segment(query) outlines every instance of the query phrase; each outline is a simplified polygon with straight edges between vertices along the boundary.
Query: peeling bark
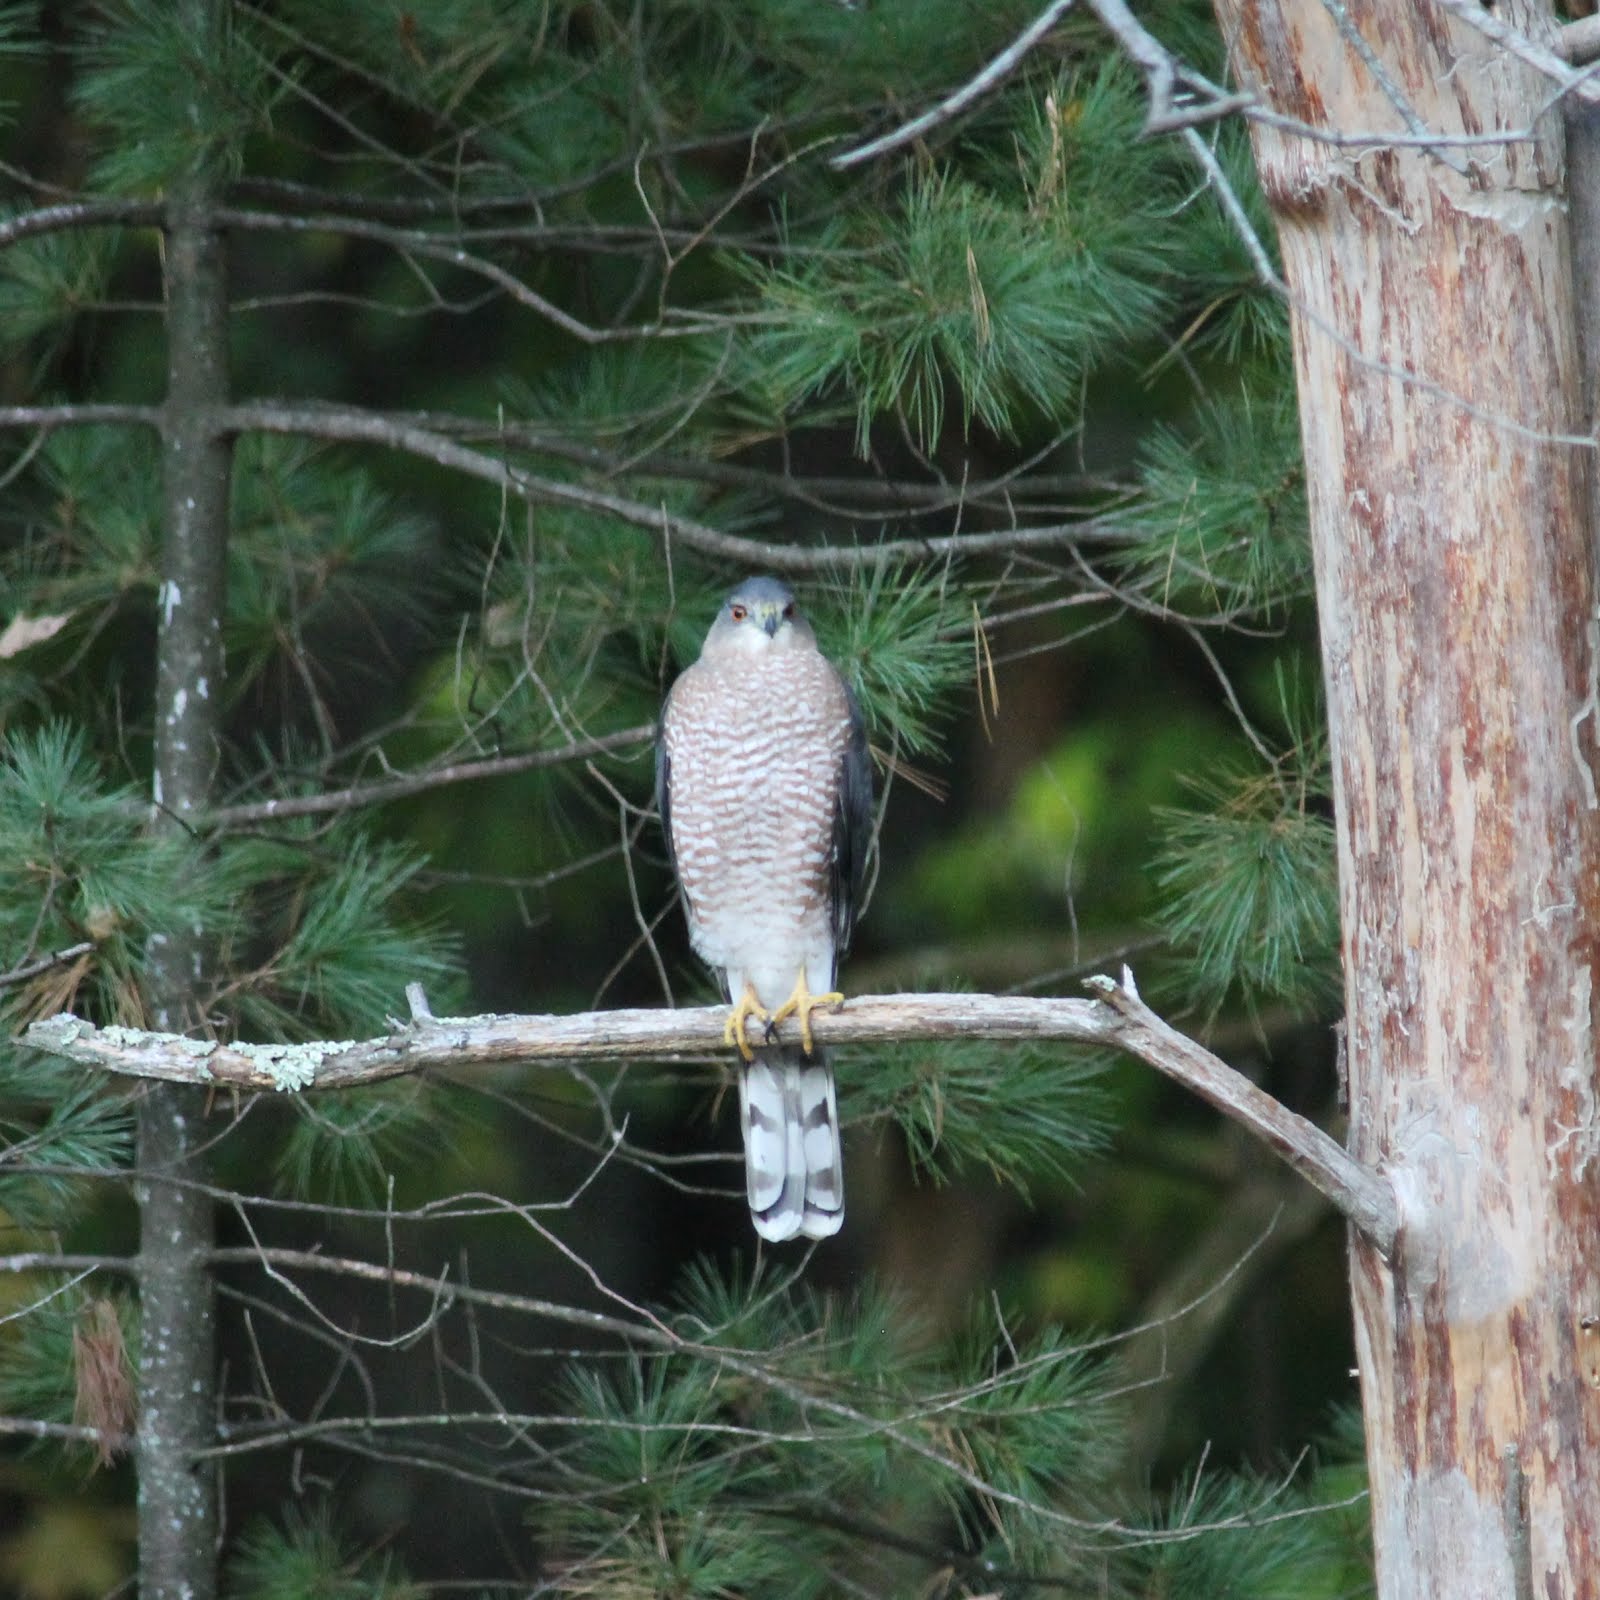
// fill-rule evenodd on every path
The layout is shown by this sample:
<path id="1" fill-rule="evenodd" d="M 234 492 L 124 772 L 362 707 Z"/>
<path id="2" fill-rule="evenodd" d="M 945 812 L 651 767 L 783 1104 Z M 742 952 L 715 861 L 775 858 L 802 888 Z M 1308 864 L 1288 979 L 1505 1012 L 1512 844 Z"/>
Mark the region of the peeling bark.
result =
<path id="1" fill-rule="evenodd" d="M 1583 1365 L 1583 1319 L 1600 1311 L 1600 1137 L 1592 1008 L 1600 912 L 1592 718 L 1574 739 L 1571 720 L 1587 697 L 1593 603 L 1585 434 L 1559 112 L 1546 110 L 1548 85 L 1430 1 L 1216 0 L 1239 79 L 1276 112 L 1331 131 L 1425 128 L 1448 136 L 1538 126 L 1536 141 L 1446 149 L 1333 147 L 1279 128 L 1254 130 L 1257 163 L 1276 216 L 1292 304 L 1336 789 L 1353 1153 L 1393 1183 L 1402 1227 L 1392 1264 L 1354 1237 L 1352 1275 L 1381 1594 L 1391 1600 L 1600 1596 L 1600 1387 Z M 1546 10 L 1525 4 L 1495 14 L 1535 34 L 1550 27 Z"/>

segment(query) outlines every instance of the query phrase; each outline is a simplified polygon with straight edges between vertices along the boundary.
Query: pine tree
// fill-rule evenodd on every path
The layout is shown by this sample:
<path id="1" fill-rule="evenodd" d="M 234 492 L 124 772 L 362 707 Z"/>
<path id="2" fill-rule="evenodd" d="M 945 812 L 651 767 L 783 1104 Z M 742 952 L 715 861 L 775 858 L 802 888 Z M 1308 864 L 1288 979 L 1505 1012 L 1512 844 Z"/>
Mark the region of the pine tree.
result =
<path id="1" fill-rule="evenodd" d="M 842 169 L 831 160 L 992 58 L 1032 16 L 1028 6 L 747 4 L 301 3 L 125 0 L 43 16 L 7 9 L 11 209 L 0 228 L 9 502 L 0 529 L 0 999 L 9 1033 L 53 1014 L 268 1044 L 381 1035 L 417 983 L 438 1014 L 700 996 L 648 815 L 650 730 L 665 682 L 695 653 L 718 594 L 747 569 L 789 573 L 863 703 L 886 796 L 876 960 L 937 913 L 980 974 L 1021 943 L 1006 984 L 1072 986 L 1091 965 L 1065 932 L 1083 902 L 1085 950 L 1145 938 L 1152 989 L 1254 1048 L 1330 1011 L 1337 934 L 1305 529 L 1284 314 L 1179 141 L 1145 138 L 1146 87 L 1102 29 L 1071 16 L 997 92 L 906 150 Z M 471 1527 L 485 1591 L 679 1595 L 1087 1592 L 1264 1596 L 1359 1592 L 1362 1542 L 1350 1474 L 1193 1472 L 1153 1489 L 1121 1443 L 1131 1402 L 1119 1341 L 1065 1326 L 1027 1285 L 990 1285 L 954 1320 L 818 1259 L 747 1264 L 714 1242 L 739 1214 L 717 1108 L 727 1063 L 412 1076 L 362 1090 L 212 1095 L 76 1072 L 15 1044 L 0 1052 L 0 1187 L 17 1315 L 0 1331 L 0 1425 L 58 1452 L 22 1459 L 34 1524 L 90 1453 L 135 1450 L 145 1593 L 416 1594 L 451 1541 L 427 1510 L 456 1486 L 494 1510 Z M 1150 1090 L 1084 1050 L 963 1043 L 852 1053 L 843 1114 L 927 1180 L 1064 1205 Z M 910 851 L 890 842 L 897 810 L 976 723 L 1007 727 L 995 689 L 1042 649 L 1095 678 L 1084 728 L 1032 758 L 1010 802 Z M 1218 72 L 1219 46 L 1189 5 L 1156 18 L 1192 59 Z M 1241 134 L 1224 126 L 1205 149 L 1253 206 Z M 1172 1191 L 1143 1203 L 1151 1226 L 1192 1227 Z M 1085 882 L 1060 896 L 1085 820 Z M 1143 709 L 1141 677 L 1184 702 Z"/>

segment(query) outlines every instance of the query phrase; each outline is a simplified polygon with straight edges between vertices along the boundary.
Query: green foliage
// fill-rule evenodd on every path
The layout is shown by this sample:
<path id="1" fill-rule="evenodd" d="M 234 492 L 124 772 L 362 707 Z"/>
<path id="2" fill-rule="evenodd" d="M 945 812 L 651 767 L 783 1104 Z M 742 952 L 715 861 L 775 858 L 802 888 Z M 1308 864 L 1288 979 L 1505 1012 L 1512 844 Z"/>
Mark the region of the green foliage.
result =
<path id="1" fill-rule="evenodd" d="M 229 684 L 237 697 L 275 663 L 285 671 L 307 671 L 313 662 L 322 681 L 332 683 L 356 673 L 379 678 L 394 670 L 384 642 L 390 629 L 409 631 L 421 625 L 428 609 L 412 581 L 419 562 L 427 557 L 431 541 L 427 521 L 376 487 L 370 475 L 346 462 L 335 462 L 303 443 L 262 435 L 241 440 L 234 462 L 227 629 Z"/>
<path id="2" fill-rule="evenodd" d="M 363 834 L 348 828 L 325 859 L 324 871 L 310 882 L 288 878 L 277 885 L 269 958 L 241 994 L 240 1013 L 257 1027 L 315 1038 L 330 1025 L 358 1032 L 380 1030 L 396 1008 L 407 980 L 420 982 L 445 1000 L 455 972 L 452 938 L 444 930 L 404 916 L 405 891 L 422 864 L 416 852 L 400 845 L 376 845 Z"/>
<path id="3" fill-rule="evenodd" d="M 280 1527 L 261 1518 L 246 1529 L 228 1566 L 226 1594 L 233 1600 L 420 1600 L 427 1590 L 411 1582 L 394 1555 L 355 1551 L 336 1529 L 330 1505 L 321 1503 L 309 1508 L 290 1506 Z"/>
<path id="4" fill-rule="evenodd" d="M 246 9 L 227 5 L 203 6 L 204 25 L 194 27 L 190 11 L 164 0 L 116 0 L 97 9 L 75 44 L 80 70 L 74 82 L 74 103 L 88 122 L 106 136 L 99 142 L 94 174 L 97 185 L 118 194 L 160 194 L 182 173 L 202 169 L 227 178 L 239 172 L 246 138 L 266 124 L 283 88 Z M 193 118 L 173 115 L 175 107 L 195 103 L 198 108 Z"/>
<path id="5" fill-rule="evenodd" d="M 1309 595 L 1312 579 L 1297 414 L 1288 392 L 1280 388 L 1264 399 L 1242 389 L 1232 400 L 1209 402 L 1200 409 L 1194 432 L 1155 428 L 1141 452 L 1138 499 L 1128 521 L 1141 537 L 1121 564 L 1155 604 L 1216 622 L 1278 613 L 1288 602 Z"/>
<path id="6" fill-rule="evenodd" d="M 1271 284 L 1265 283 L 1232 218 L 1219 206 L 1198 203 L 1187 211 L 1189 231 L 1184 252 L 1186 301 L 1197 309 L 1185 331 L 1189 347 L 1208 359 L 1268 372 L 1281 392 L 1289 392 L 1290 337 L 1288 311 L 1283 299 Z M 1229 124 L 1216 131 L 1213 151 L 1274 271 L 1281 270 L 1276 259 L 1276 229 L 1255 173 L 1245 128 Z"/>
<path id="7" fill-rule="evenodd" d="M 1338 995 L 1338 899 L 1333 825 L 1327 814 L 1320 742 L 1298 743 L 1276 767 L 1265 772 L 1223 772 L 1192 785 L 1203 804 L 1193 809 L 1164 808 L 1157 814 L 1163 838 L 1154 868 L 1164 897 L 1157 918 L 1171 942 L 1186 955 L 1185 979 L 1192 1003 L 1214 1015 L 1230 995 L 1237 994 L 1253 1009 L 1269 998 L 1301 1011 L 1329 1003 Z"/>
<path id="8" fill-rule="evenodd" d="M 9 1415 L 29 1416 L 64 1425 L 84 1418 L 85 1408 L 79 1385 L 92 1381 L 79 1342 L 99 1314 L 110 1318 L 112 1337 L 119 1345 L 110 1355 L 127 1373 L 137 1367 L 139 1343 L 138 1308 L 133 1296 L 122 1293 L 93 1295 L 83 1283 L 69 1279 L 58 1283 L 34 1274 L 21 1284 L 22 1293 L 33 1301 L 25 1315 L 0 1319 L 0 1410 Z M 73 1443 L 69 1450 L 93 1448 Z"/>
<path id="9" fill-rule="evenodd" d="M 63 339 L 75 318 L 96 308 L 104 297 L 116 242 L 111 232 L 74 232 L 47 233 L 22 240 L 0 253 L 0 344 L 9 353 L 46 334 Z"/>
<path id="10" fill-rule="evenodd" d="M 993 94 L 904 153 L 840 174 L 827 156 L 942 99 L 1036 14 L 1030 1 L 818 0 L 349 0 L 218 7 L 216 30 L 157 0 L 82 7 L 30 114 L 60 149 L 30 181 L 82 194 L 164 197 L 199 172 L 272 227 L 230 226 L 229 386 L 297 408 L 371 406 L 362 446 L 235 439 L 217 758 L 218 803 L 294 797 L 645 723 L 737 573 L 677 536 L 673 516 L 766 542 L 865 545 L 1103 515 L 1126 544 L 1035 542 L 985 561 L 844 559 L 797 586 L 822 643 L 855 685 L 880 758 L 959 750 L 950 810 L 885 843 L 885 875 L 860 956 L 922 951 L 951 930 L 1021 986 L 1066 980 L 1083 917 L 1123 939 L 1150 901 L 1151 806 L 1174 798 L 1176 771 L 1220 772 L 1187 809 L 1162 809 L 1158 920 L 1202 1007 L 1332 996 L 1331 854 L 1314 717 L 1287 729 L 1296 752 L 1260 774 L 1224 770 L 1216 684 L 1173 667 L 1166 613 L 1281 631 L 1269 644 L 1209 634 L 1247 702 L 1264 656 L 1303 652 L 1309 575 L 1284 317 L 1178 141 L 1142 137 L 1146 90 L 1091 17 L 1068 16 Z M 1100 1277 L 1102 1306 L 1135 1303 L 1184 1246 L 1086 1213 L 1081 1239 L 1019 1226 L 1029 1186 L 1082 1178 L 1112 1119 L 1097 1062 L 1075 1052 L 965 1044 L 867 1054 L 844 1074 L 848 1118 L 887 1127 L 934 1180 L 1014 1186 L 981 1263 L 923 1250 L 900 1295 L 819 1293 L 879 1246 L 852 1238 L 796 1260 L 792 1279 L 698 1268 L 663 1323 L 638 1311 L 680 1251 L 744 1220 L 682 1122 L 654 1149 L 645 1124 L 691 1094 L 676 1068 L 473 1076 L 493 1115 L 464 1125 L 461 1089 L 409 1080 L 357 1091 L 219 1099 L 205 1128 L 218 1182 L 276 1223 L 266 1173 L 300 1202 L 342 1201 L 339 1243 L 515 1286 L 594 1337 L 551 1403 L 552 1334 L 509 1331 L 497 1305 L 439 1294 L 419 1340 L 348 1285 L 296 1302 L 250 1272 L 251 1345 L 228 1349 L 228 1421 L 271 1427 L 316 1395 L 315 1473 L 341 1448 L 532 1500 L 544 1586 L 608 1596 L 927 1594 L 1332 1595 L 1331 1581 L 1293 1490 L 1206 1478 L 1109 1529 L 1130 1480 L 1108 1374 L 1051 1321 L 1038 1257 Z M 0 621 L 34 625 L 0 667 L 0 969 L 82 942 L 90 950 L 0 988 L 6 1025 L 69 1006 L 97 1021 L 144 1022 L 150 943 L 175 927 L 204 930 L 196 1007 L 220 1037 L 310 1038 L 378 1033 L 416 980 L 437 1008 L 571 1009 L 612 983 L 634 1004 L 652 935 L 668 968 L 686 956 L 654 862 L 643 752 L 305 816 L 150 826 L 163 456 L 156 428 L 79 427 L 18 443 L 5 465 Z M 49 234 L 0 249 L 0 321 L 20 402 L 160 396 L 166 377 L 155 258 L 144 228 Z M 0 1207 L 9 1226 L 97 1250 L 127 1246 L 126 1182 L 129 1112 L 121 1095 L 15 1048 L 0 1055 Z M 357 1551 L 324 1507 L 243 1534 L 229 1576 L 244 1598 L 410 1594 L 400 1565 Z M 0 1405 L 51 1420 L 71 1417 L 75 1290 L 0 1328 Z M 1144 613 L 1059 661 L 988 747 L 953 734 L 992 675 L 1117 613 Z M 400 420 L 525 478 L 528 504 L 382 438 Z M 1220 77 L 1222 50 L 1203 6 L 1155 0 L 1140 15 Z M 389 1429 L 425 1388 L 427 1408 L 549 1416 L 482 1442 L 486 1425 Z M 1239 194 L 1270 234 L 1239 129 L 1206 130 Z M 948 1306 L 975 1285 L 1025 1290 L 1021 1311 L 967 1317 Z M 659 527 L 571 502 L 574 488 L 659 510 Z M 591 1305 L 644 1334 L 604 1344 Z M 288 1449 L 250 1456 L 265 1495 Z M 616 861 L 619 812 L 639 847 Z"/>
<path id="11" fill-rule="evenodd" d="M 381 1028 L 409 981 L 422 981 L 443 995 L 455 970 L 451 940 L 444 932 L 404 915 L 403 900 L 421 862 L 413 849 L 375 844 L 349 828 L 314 852 L 229 840 L 205 863 L 176 833 L 148 831 L 148 809 L 129 788 L 104 785 L 94 768 L 82 733 L 53 723 L 39 732 L 9 735 L 0 775 L 0 941 L 25 957 L 87 942 L 93 953 L 0 993 L 7 1015 L 26 1018 L 76 1006 L 97 1020 L 143 1024 L 142 984 L 151 933 L 198 923 L 228 947 L 258 956 L 247 971 L 224 983 L 216 1000 L 248 1027 L 302 1037 Z"/>
<path id="12" fill-rule="evenodd" d="M 586 726 L 596 715 L 616 716 L 619 699 L 641 721 L 657 712 L 662 675 L 674 646 L 685 662 L 697 656 L 704 629 L 722 599 L 711 592 L 698 564 L 688 560 L 675 566 L 676 608 L 664 614 L 660 554 L 645 533 L 602 516 L 563 508 L 540 514 L 537 538 L 524 538 L 515 522 L 509 524 L 491 576 L 490 603 L 484 616 L 479 701 L 494 704 L 515 736 L 531 740 L 564 735 L 564 726 Z M 663 508 L 688 509 L 689 492 L 678 484 L 658 496 Z"/>
<path id="13" fill-rule="evenodd" d="M 90 427 L 57 431 L 46 440 L 38 454 L 38 473 L 23 514 L 25 522 L 0 549 L 8 589 L 24 612 L 75 614 L 67 638 L 80 641 L 104 617 L 97 614 L 133 594 L 153 608 L 156 585 L 159 491 L 157 452 L 150 437 L 141 431 Z"/>
<path id="14" fill-rule="evenodd" d="M 87 1177 L 117 1172 L 128 1164 L 132 1151 L 131 1113 L 125 1097 L 108 1091 L 101 1077 L 9 1043 L 0 1047 L 0 1214 L 12 1227 L 23 1230 L 61 1229 L 87 1194 Z"/>
<path id="15" fill-rule="evenodd" d="M 815 1297 L 763 1276 L 725 1281 L 703 1267 L 690 1274 L 677 1327 L 694 1345 L 682 1355 L 637 1355 L 610 1373 L 586 1365 L 569 1378 L 570 1407 L 579 1419 L 562 1457 L 561 1495 L 535 1513 L 571 1593 L 723 1595 L 779 1585 L 786 1596 L 840 1593 L 829 1573 L 864 1562 L 879 1592 L 910 1592 L 968 1540 L 989 1535 L 995 1515 L 1034 1532 L 1036 1552 L 1060 1555 L 1065 1523 L 1051 1514 L 1052 1498 L 1102 1465 L 1111 1414 L 1103 1377 L 1085 1357 L 1054 1335 L 1017 1343 L 992 1319 L 981 1319 L 947 1350 L 934 1349 L 893 1303 L 869 1288 L 852 1301 Z M 909 1552 L 873 1538 L 877 1530 L 914 1530 Z M 720 1363 L 696 1357 L 705 1348 L 725 1354 Z"/>
<path id="16" fill-rule="evenodd" d="M 1143 85 L 1121 56 L 1094 52 L 1094 64 L 1063 71 L 1010 102 L 1009 140 L 989 162 L 987 176 L 996 194 L 1021 207 L 1074 262 L 1073 299 L 1097 307 L 1128 343 L 1141 343 L 1167 310 L 1176 287 L 1182 234 L 1172 226 L 1186 175 L 1167 144 L 1142 137 L 1147 108 Z M 1194 264 L 1181 260 L 1185 282 Z"/>
<path id="17" fill-rule="evenodd" d="M 1084 1529 L 1052 1513 L 1087 1509 L 1082 1503 L 1118 1466 L 1116 1405 L 1100 1365 L 1052 1328 L 1017 1346 L 993 1312 L 974 1319 L 954 1347 L 952 1368 L 973 1384 L 962 1412 L 960 1446 L 985 1488 L 968 1490 L 954 1502 L 968 1544 L 997 1565 L 1053 1574 L 1083 1562 L 1088 1548 L 1078 1548 Z"/>
<path id="18" fill-rule="evenodd" d="M 150 934 L 199 919 L 224 928 L 230 923 L 230 884 L 221 875 L 197 872 L 187 845 L 170 834 L 153 838 L 146 830 L 147 812 L 130 789 L 103 782 L 81 732 L 53 722 L 36 733 L 18 732 L 5 737 L 0 772 L 0 947 L 15 953 L 19 962 L 87 941 L 94 953 L 0 992 L 0 1013 L 14 1020 L 78 1006 L 102 1022 L 142 1023 L 140 988 Z"/>
<path id="19" fill-rule="evenodd" d="M 706 401 L 723 397 L 723 374 L 730 334 L 710 329 L 704 338 L 683 338 L 637 347 L 602 346 L 580 363 L 560 365 L 535 381 L 511 377 L 500 384 L 507 421 L 537 430 L 538 439 L 557 447 L 546 470 L 560 472 L 564 456 L 570 465 L 582 461 L 584 449 L 615 449 L 647 466 L 652 447 L 671 445 L 674 451 L 707 449 L 716 436 L 706 421 Z"/>
<path id="20" fill-rule="evenodd" d="M 448 1096 L 418 1078 L 348 1090 L 292 1097 L 294 1120 L 279 1152 L 276 1171 L 280 1186 L 298 1199 L 324 1199 L 345 1205 L 382 1203 L 391 1173 L 417 1165 L 451 1133 Z"/>
<path id="21" fill-rule="evenodd" d="M 759 278 L 764 326 L 753 334 L 748 357 L 751 379 L 778 408 L 793 409 L 812 397 L 847 396 L 856 411 L 856 448 L 865 456 L 874 420 L 901 418 L 920 447 L 930 450 L 942 433 L 948 388 L 955 389 L 964 423 L 976 420 L 995 434 L 1014 437 L 1025 412 L 1063 423 L 1074 416 L 1081 379 L 1159 309 L 1159 291 L 1094 252 L 1089 235 L 1074 250 L 1057 230 L 972 186 L 941 175 L 915 179 L 899 212 L 857 214 L 828 234 L 798 266 L 767 268 Z"/>
<path id="22" fill-rule="evenodd" d="M 872 563 L 852 567 L 838 607 L 824 609 L 814 622 L 821 647 L 840 667 L 854 689 L 868 727 L 880 741 L 913 755 L 936 749 L 938 724 L 948 715 L 953 694 L 973 677 L 975 656 L 974 623 L 965 593 L 946 570 L 920 569 L 909 563 Z"/>
<path id="23" fill-rule="evenodd" d="M 1276 1484 L 1247 1477 L 1195 1476 L 1177 1486 L 1155 1510 L 1152 1522 L 1153 1539 L 1130 1553 L 1128 1595 L 1158 1600 L 1180 1595 L 1186 1600 L 1228 1600 L 1245 1594 L 1260 1600 L 1351 1600 L 1371 1592 L 1370 1577 L 1351 1558 L 1360 1555 L 1360 1537 L 1342 1506 L 1327 1501 L 1322 1485 Z"/>
<path id="24" fill-rule="evenodd" d="M 1109 1107 L 1098 1082 L 1104 1063 L 1064 1048 L 1001 1046 L 975 1041 L 883 1048 L 851 1072 L 844 1094 L 845 1112 L 850 1120 L 890 1119 L 902 1134 L 914 1163 L 938 1182 L 979 1169 L 1025 1193 L 1030 1177 L 1068 1177 L 1088 1158 L 1106 1148 L 1111 1127 Z"/>

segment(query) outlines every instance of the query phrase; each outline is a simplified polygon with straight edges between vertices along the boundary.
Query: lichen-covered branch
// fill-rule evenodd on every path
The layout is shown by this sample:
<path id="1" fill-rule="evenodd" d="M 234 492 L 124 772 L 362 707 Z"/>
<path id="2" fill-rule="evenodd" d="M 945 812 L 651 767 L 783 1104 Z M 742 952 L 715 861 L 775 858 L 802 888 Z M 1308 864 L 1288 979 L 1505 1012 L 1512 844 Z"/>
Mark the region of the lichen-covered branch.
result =
<path id="1" fill-rule="evenodd" d="M 32 1024 L 23 1041 L 34 1048 L 114 1072 L 175 1082 L 265 1090 L 346 1088 L 429 1069 L 457 1069 L 487 1063 L 550 1064 L 722 1053 L 725 1008 L 615 1010 L 569 1015 L 495 1015 L 434 1019 L 414 997 L 412 1019 L 377 1039 L 265 1045 L 209 1042 L 125 1028 L 99 1028 L 67 1015 Z M 1354 1160 L 1325 1131 L 1296 1114 L 1203 1047 L 1170 1027 L 1143 1003 L 1126 968 L 1121 979 L 1094 979 L 1098 1000 L 955 994 L 915 994 L 855 997 L 833 1013 L 818 1013 L 812 1022 L 818 1042 L 831 1045 L 949 1039 L 1058 1040 L 1126 1050 L 1182 1084 L 1246 1127 L 1320 1191 L 1386 1255 L 1393 1247 L 1398 1226 L 1394 1197 L 1380 1177 Z M 995 1071 L 1005 1071 L 1004 1056 L 997 1054 Z"/>

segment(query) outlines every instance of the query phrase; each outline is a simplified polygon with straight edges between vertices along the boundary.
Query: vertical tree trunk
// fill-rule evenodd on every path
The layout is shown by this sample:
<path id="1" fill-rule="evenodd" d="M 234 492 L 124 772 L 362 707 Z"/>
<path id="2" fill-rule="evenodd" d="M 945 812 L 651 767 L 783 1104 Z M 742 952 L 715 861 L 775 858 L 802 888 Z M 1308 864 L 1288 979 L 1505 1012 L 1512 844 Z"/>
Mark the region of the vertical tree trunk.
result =
<path id="1" fill-rule="evenodd" d="M 228 398 L 226 262 L 222 237 L 213 224 L 214 184 L 204 150 L 168 193 L 165 246 L 168 382 L 163 433 L 163 542 L 154 771 L 155 826 L 182 828 L 209 804 L 215 770 L 224 666 L 222 643 L 230 467 L 229 443 L 216 434 L 215 412 Z M 219 1523 L 214 1473 L 196 1462 L 196 1452 L 214 1441 L 215 1343 L 210 1254 L 215 1241 L 211 1198 L 192 1186 L 205 1180 L 203 1090 L 153 1085 L 140 1102 L 138 1124 L 141 1338 L 139 1423 L 136 1448 L 139 1512 L 140 1593 L 144 1600 L 208 1600 L 215 1593 Z M 158 1028 L 181 1032 L 201 1023 L 195 994 L 205 959 L 206 929 L 193 927 L 151 937 L 149 997 Z M 211 0 L 186 0 L 190 26 L 219 34 L 224 6 Z"/>
<path id="2" fill-rule="evenodd" d="M 1352 1271 L 1380 1588 L 1387 1600 L 1600 1596 L 1600 1371 L 1584 1321 L 1600 1313 L 1600 1134 L 1592 1005 L 1600 923 L 1593 719 L 1581 725 L 1581 760 L 1570 727 L 1588 693 L 1593 602 L 1585 450 L 1555 438 L 1584 433 L 1558 113 L 1543 115 L 1536 142 L 1469 147 L 1337 146 L 1258 125 L 1256 157 L 1278 224 L 1292 305 L 1336 785 L 1353 1151 L 1393 1181 L 1403 1230 L 1393 1263 L 1355 1241 Z M 1240 80 L 1276 112 L 1329 131 L 1464 134 L 1529 128 L 1549 99 L 1548 85 L 1427 0 L 1216 0 Z M 1534 31 L 1549 22 L 1526 4 L 1495 13 Z"/>

